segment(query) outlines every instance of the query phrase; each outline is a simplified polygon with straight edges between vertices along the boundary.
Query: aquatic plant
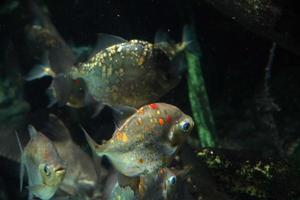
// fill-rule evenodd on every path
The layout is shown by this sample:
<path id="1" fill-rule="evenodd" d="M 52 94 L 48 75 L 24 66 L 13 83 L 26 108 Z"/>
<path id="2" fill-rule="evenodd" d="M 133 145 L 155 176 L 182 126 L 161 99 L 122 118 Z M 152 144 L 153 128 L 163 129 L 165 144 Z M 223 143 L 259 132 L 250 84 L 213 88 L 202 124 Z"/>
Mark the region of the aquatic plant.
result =
<path id="1" fill-rule="evenodd" d="M 189 41 L 190 43 L 187 48 L 186 55 L 187 62 L 188 66 L 188 83 L 189 97 L 194 119 L 196 123 L 200 140 L 201 146 L 204 147 L 213 147 L 216 145 L 215 136 L 215 125 L 214 121 L 209 104 L 209 100 L 205 86 L 205 82 L 203 76 L 201 62 L 202 54 L 199 43 L 198 43 L 195 31 L 192 26 L 185 26 L 185 29 L 191 29 L 185 32 L 190 35 L 186 35 L 185 41 Z"/>

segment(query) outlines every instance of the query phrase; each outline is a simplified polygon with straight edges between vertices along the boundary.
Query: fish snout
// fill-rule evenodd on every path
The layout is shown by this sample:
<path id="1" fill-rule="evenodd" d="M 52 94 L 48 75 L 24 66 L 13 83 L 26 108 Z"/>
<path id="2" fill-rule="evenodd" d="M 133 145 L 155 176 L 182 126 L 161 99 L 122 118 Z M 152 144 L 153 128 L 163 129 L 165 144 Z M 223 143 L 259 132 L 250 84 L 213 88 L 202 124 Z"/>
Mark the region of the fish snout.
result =
<path id="1" fill-rule="evenodd" d="M 57 167 L 59 168 L 55 169 L 55 172 L 56 176 L 60 177 L 65 175 L 66 171 L 65 167 Z"/>

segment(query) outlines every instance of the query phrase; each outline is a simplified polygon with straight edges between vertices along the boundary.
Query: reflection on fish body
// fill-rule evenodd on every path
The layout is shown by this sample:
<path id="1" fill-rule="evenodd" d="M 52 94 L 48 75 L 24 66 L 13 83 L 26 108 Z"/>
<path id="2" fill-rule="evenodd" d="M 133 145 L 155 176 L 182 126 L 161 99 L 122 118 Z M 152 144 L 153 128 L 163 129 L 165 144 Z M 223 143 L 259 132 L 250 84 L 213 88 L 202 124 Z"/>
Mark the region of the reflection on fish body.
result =
<path id="1" fill-rule="evenodd" d="M 49 118 L 49 122 L 47 128 L 49 132 L 57 138 L 57 140 L 53 142 L 60 156 L 68 165 L 68 169 L 62 182 L 59 188 L 71 196 L 81 195 L 85 195 L 88 193 L 93 192 L 96 186 L 97 182 L 97 175 L 94 163 L 90 156 L 79 147 L 73 140 L 69 131 L 62 121 L 58 119 L 54 114 L 50 114 Z"/>
<path id="2" fill-rule="evenodd" d="M 21 161 L 21 169 L 20 178 L 21 183 L 20 187 L 22 188 L 25 169 L 27 173 L 29 186 L 28 185 L 29 195 L 29 200 L 35 196 L 41 199 L 46 200 L 50 199 L 56 192 L 62 181 L 66 172 L 66 166 L 65 162 L 61 159 L 55 147 L 49 139 L 44 135 L 36 130 L 33 126 L 29 125 L 28 130 L 30 134 L 30 140 L 23 150 L 20 143 L 20 149 L 22 150 Z"/>
<path id="3" fill-rule="evenodd" d="M 86 137 L 89 144 L 93 151 L 99 156 L 106 156 L 112 163 L 115 168 L 121 173 L 130 177 L 137 176 L 146 173 L 151 173 L 163 167 L 166 167 L 174 156 L 178 149 L 183 143 L 192 129 L 194 125 L 192 118 L 183 113 L 180 109 L 172 105 L 163 103 L 154 103 L 142 107 L 127 119 L 114 133 L 111 139 L 101 145 L 96 144 L 90 136 L 85 132 Z"/>

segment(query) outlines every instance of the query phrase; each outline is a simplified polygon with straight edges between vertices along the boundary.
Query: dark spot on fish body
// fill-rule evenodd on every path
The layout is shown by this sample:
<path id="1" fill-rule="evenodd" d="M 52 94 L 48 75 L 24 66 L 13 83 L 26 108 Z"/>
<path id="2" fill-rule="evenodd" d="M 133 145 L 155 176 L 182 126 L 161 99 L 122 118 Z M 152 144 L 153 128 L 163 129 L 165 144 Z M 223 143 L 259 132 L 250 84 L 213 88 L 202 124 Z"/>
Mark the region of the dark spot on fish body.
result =
<path id="1" fill-rule="evenodd" d="M 145 161 L 141 158 L 138 160 L 140 164 L 143 164 L 144 162 Z"/>
<path id="2" fill-rule="evenodd" d="M 167 123 L 171 123 L 172 119 L 170 115 L 167 115 L 166 121 Z"/>

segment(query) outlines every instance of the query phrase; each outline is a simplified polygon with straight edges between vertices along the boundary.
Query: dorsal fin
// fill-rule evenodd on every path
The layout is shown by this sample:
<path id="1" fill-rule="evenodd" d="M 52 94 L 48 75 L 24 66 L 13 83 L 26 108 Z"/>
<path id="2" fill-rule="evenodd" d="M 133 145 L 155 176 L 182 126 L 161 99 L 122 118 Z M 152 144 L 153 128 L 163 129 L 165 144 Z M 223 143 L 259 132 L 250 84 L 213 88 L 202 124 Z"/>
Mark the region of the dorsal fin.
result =
<path id="1" fill-rule="evenodd" d="M 90 57 L 92 57 L 100 51 L 114 45 L 122 43 L 128 42 L 127 40 L 121 37 L 109 34 L 101 33 L 100 33 L 96 36 L 98 36 L 96 45 L 95 46 L 93 51 L 92 52 Z"/>
<path id="2" fill-rule="evenodd" d="M 51 113 L 50 115 L 49 113 L 49 119 L 47 125 L 47 132 L 55 138 L 52 138 L 56 141 L 67 141 L 72 140 L 71 135 L 68 129 L 62 121 L 55 115 Z"/>
<path id="3" fill-rule="evenodd" d="M 90 136 L 86 130 L 84 129 L 82 125 L 80 125 L 81 128 L 85 135 L 85 137 L 89 145 L 92 150 L 92 152 L 98 154 L 96 155 L 101 156 L 105 154 L 105 151 L 107 147 L 107 144 L 104 144 L 100 145 L 95 142 Z"/>
<path id="4" fill-rule="evenodd" d="M 17 132 L 15 132 L 17 140 L 18 145 L 21 153 L 21 157 L 20 161 L 21 159 L 20 168 L 20 174 L 19 179 L 20 177 L 20 192 L 22 191 L 23 187 L 23 182 L 25 170 L 25 166 L 23 152 L 23 148 L 19 137 Z"/>
<path id="5" fill-rule="evenodd" d="M 28 131 L 30 135 L 30 138 L 33 138 L 37 136 L 38 134 L 38 132 L 33 125 L 29 124 L 31 125 L 28 125 Z"/>
<path id="6" fill-rule="evenodd" d="M 136 109 L 132 107 L 128 106 L 111 106 L 111 107 L 113 114 L 114 122 L 118 129 L 131 115 L 132 115 L 136 113 Z"/>

